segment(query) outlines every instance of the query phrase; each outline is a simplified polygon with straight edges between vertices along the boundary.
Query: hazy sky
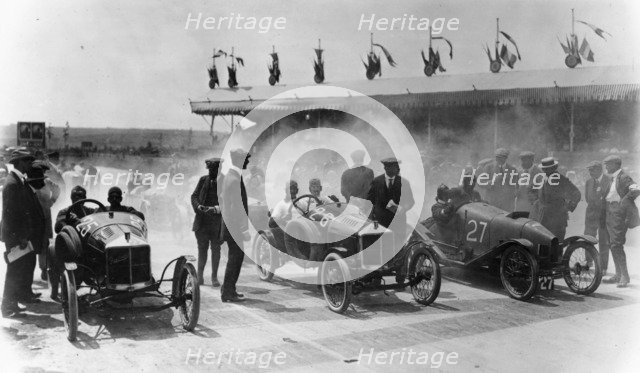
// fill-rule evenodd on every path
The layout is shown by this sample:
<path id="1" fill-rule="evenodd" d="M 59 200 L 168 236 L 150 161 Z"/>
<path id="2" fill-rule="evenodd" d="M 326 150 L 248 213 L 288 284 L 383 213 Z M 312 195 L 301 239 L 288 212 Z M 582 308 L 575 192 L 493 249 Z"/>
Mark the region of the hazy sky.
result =
<path id="1" fill-rule="evenodd" d="M 325 50 L 327 82 L 366 79 L 360 58 L 368 51 L 369 31 L 357 29 L 361 17 L 415 17 L 459 19 L 459 30 L 442 32 L 454 43 L 454 60 L 443 60 L 449 75 L 488 71 L 488 60 L 481 46 L 495 39 L 495 18 L 500 16 L 502 29 L 517 40 L 523 59 L 515 65 L 517 70 L 564 68 L 564 55 L 556 39 L 570 32 L 570 8 L 576 8 L 577 18 L 597 25 L 614 35 L 605 42 L 584 26 L 577 26 L 578 36 L 587 35 L 596 59 L 595 65 L 628 65 L 640 63 L 640 25 L 637 1 L 335 1 L 247 0 L 205 1 L 162 0 L 146 1 L 4 1 L 0 7 L 0 47 L 3 57 L 0 61 L 0 126 L 22 120 L 45 121 L 61 127 L 68 120 L 72 126 L 150 127 L 163 128 L 206 128 L 203 119 L 190 113 L 189 100 L 201 97 L 208 91 L 207 67 L 213 46 L 230 51 L 232 45 L 247 64 L 237 72 L 240 86 L 267 84 L 267 55 L 274 43 L 281 57 L 282 83 L 313 84 L 313 49 L 321 37 Z M 383 63 L 383 77 L 424 77 L 419 53 L 429 40 L 426 32 L 408 30 L 375 31 L 375 39 L 390 50 L 399 65 L 394 69 Z M 184 29 L 190 12 L 194 18 L 201 12 L 203 17 L 242 16 L 286 18 L 285 29 L 261 33 L 257 30 L 224 30 Z M 221 81 L 225 87 L 227 78 L 223 60 L 218 60 Z M 446 55 L 447 47 L 442 45 L 441 54 Z"/>

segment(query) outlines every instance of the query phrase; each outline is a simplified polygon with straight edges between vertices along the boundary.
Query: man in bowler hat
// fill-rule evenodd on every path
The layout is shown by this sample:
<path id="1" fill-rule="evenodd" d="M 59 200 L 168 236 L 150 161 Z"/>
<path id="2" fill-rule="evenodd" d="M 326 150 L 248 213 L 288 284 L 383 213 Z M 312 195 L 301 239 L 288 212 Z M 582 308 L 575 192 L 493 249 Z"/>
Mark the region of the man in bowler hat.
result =
<path id="1" fill-rule="evenodd" d="M 608 189 L 612 179 L 603 173 L 603 167 L 601 162 L 593 161 L 586 166 L 591 177 L 586 181 L 585 188 L 585 198 L 587 205 L 585 213 L 585 227 L 584 234 L 599 238 L 599 251 L 603 277 L 606 272 L 608 266 L 609 256 L 609 235 L 606 227 L 604 197 L 604 191 Z"/>

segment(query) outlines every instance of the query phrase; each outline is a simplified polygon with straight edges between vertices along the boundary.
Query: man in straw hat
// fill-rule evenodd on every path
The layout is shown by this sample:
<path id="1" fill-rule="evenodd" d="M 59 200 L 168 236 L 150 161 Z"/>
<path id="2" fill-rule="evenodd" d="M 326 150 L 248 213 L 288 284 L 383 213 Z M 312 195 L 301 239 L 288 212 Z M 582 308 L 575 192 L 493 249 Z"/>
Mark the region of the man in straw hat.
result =
<path id="1" fill-rule="evenodd" d="M 611 182 L 611 178 L 604 174 L 602 163 L 598 161 L 593 161 L 586 166 L 591 177 L 586 181 L 585 188 L 585 198 L 587 205 L 585 213 L 585 227 L 584 234 L 599 238 L 599 250 L 603 276 L 605 274 L 608 266 L 609 256 L 609 235 L 606 226 L 605 218 L 604 191 L 608 189 Z"/>
<path id="2" fill-rule="evenodd" d="M 615 275 L 602 281 L 605 283 L 617 283 L 617 287 L 627 287 L 630 281 L 624 249 L 624 245 L 626 241 L 626 233 L 628 228 L 635 228 L 638 224 L 638 210 L 634 202 L 635 198 L 640 194 L 640 188 L 634 182 L 632 178 L 621 169 L 622 159 L 618 156 L 612 155 L 604 158 L 604 164 L 607 171 L 611 178 L 611 181 L 608 187 L 604 192 L 605 214 L 605 223 L 610 239 L 610 249 L 613 259 L 615 267 Z"/>
<path id="3" fill-rule="evenodd" d="M 578 188 L 565 176 L 558 172 L 558 161 L 552 157 L 542 159 L 540 167 L 546 175 L 546 180 L 542 186 L 538 191 L 537 198 L 533 205 L 530 218 L 539 222 L 552 233 L 561 241 L 565 238 L 567 223 L 569 218 L 568 213 L 574 211 L 581 198 L 581 194 Z"/>

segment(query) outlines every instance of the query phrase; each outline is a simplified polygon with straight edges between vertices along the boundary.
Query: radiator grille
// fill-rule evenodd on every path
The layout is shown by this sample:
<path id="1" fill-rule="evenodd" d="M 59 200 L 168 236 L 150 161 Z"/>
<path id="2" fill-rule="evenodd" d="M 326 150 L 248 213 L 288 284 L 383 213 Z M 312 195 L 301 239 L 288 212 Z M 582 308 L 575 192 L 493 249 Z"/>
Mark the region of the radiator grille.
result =
<path id="1" fill-rule="evenodd" d="M 137 247 L 110 248 L 106 250 L 107 262 L 107 275 L 108 283 L 113 285 L 118 284 L 126 284 L 131 285 L 136 283 L 149 281 L 151 277 L 150 258 L 150 248 L 147 246 L 141 246 Z"/>

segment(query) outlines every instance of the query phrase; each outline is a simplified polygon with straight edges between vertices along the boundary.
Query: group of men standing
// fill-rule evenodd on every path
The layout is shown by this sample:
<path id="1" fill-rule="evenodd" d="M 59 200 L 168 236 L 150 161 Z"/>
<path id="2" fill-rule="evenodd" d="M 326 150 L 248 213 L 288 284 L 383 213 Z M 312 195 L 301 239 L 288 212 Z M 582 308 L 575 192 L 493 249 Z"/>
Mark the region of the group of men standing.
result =
<path id="1" fill-rule="evenodd" d="M 538 221 L 555 235 L 560 241 L 564 240 L 570 212 L 574 211 L 581 198 L 580 190 L 564 175 L 558 171 L 558 161 L 552 157 L 542 159 L 539 165 L 534 164 L 534 152 L 524 152 L 520 153 L 521 169 L 517 170 L 506 162 L 510 153 L 505 149 L 498 149 L 492 162 L 479 166 L 480 170 L 490 175 L 490 180 L 494 180 L 493 174 L 517 172 L 521 175 L 525 173 L 529 175 L 529 183 L 525 185 L 497 182 L 485 187 L 485 201 L 506 211 L 528 211 L 531 219 Z M 618 156 L 612 155 L 605 158 L 602 162 L 593 161 L 587 167 L 591 177 L 587 182 L 585 188 L 585 197 L 587 204 L 585 220 L 585 234 L 598 238 L 603 275 L 607 271 L 610 250 L 615 264 L 615 276 L 602 280 L 606 283 L 615 283 L 620 287 L 626 287 L 630 281 L 626 261 L 624 246 L 627 229 L 638 226 L 638 211 L 634 201 L 640 191 L 630 176 L 622 170 L 622 159 Z M 532 184 L 535 174 L 545 174 L 545 182 L 535 189 Z M 603 163 L 607 173 L 603 173 Z"/>

